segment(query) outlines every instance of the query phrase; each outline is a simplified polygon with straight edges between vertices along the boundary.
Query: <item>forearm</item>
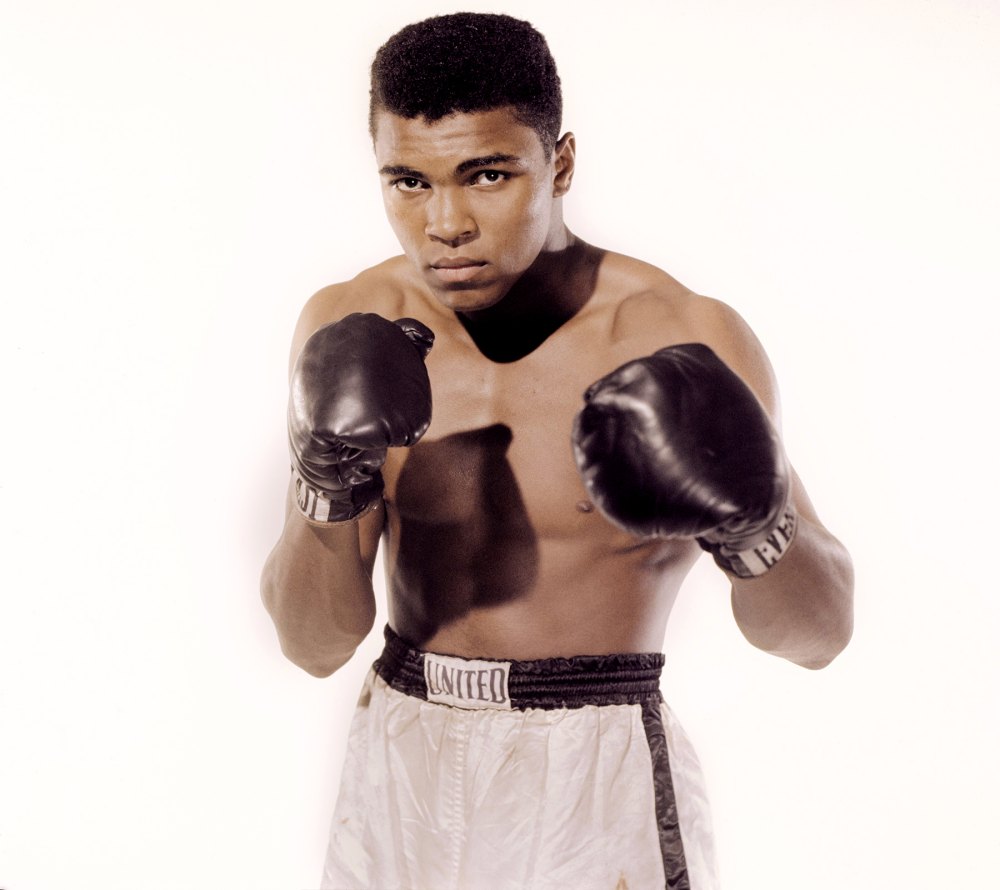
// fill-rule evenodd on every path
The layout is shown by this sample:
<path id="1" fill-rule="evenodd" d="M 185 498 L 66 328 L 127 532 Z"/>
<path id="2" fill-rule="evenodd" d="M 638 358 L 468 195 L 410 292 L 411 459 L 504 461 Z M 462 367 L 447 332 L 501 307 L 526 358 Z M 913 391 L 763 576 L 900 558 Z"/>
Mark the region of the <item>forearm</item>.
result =
<path id="1" fill-rule="evenodd" d="M 345 664 L 374 625 L 375 606 L 371 575 L 371 558 L 362 554 L 358 522 L 338 523 L 324 527 L 308 524 L 296 510 L 291 509 L 282 535 L 267 561 L 261 576 L 262 599 L 275 625 L 283 653 L 294 663 L 315 676 L 327 676 Z"/>
<path id="2" fill-rule="evenodd" d="M 756 647 L 810 669 L 824 668 L 849 642 L 853 628 L 853 567 L 846 549 L 820 525 L 800 515 L 795 540 L 783 558 L 763 576 L 749 579 L 732 579 L 732 606 L 736 621 L 745 638 Z"/>

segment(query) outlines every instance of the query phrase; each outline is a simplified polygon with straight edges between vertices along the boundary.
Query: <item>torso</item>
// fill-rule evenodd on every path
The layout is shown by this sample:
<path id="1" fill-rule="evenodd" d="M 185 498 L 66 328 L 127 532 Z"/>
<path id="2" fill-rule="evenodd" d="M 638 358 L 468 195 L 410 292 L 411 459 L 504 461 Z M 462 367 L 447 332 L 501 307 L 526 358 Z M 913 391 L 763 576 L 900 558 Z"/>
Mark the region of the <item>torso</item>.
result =
<path id="1" fill-rule="evenodd" d="M 669 613 L 681 583 L 701 551 L 693 540 L 640 540 L 616 528 L 593 507 L 578 475 L 571 444 L 573 420 L 587 386 L 623 363 L 675 343 L 720 339 L 712 323 L 719 313 L 663 272 L 620 255 L 604 254 L 592 299 L 534 350 L 516 361 L 497 363 L 485 357 L 455 315 L 440 305 L 413 279 L 403 258 L 387 261 L 338 291 L 334 316 L 368 310 L 390 318 L 413 316 L 433 328 L 437 339 L 426 361 L 432 389 L 433 421 L 424 438 L 410 449 L 392 449 L 383 470 L 386 502 L 384 537 L 390 625 L 404 638 L 428 650 L 465 656 L 527 658 L 660 650 Z"/>

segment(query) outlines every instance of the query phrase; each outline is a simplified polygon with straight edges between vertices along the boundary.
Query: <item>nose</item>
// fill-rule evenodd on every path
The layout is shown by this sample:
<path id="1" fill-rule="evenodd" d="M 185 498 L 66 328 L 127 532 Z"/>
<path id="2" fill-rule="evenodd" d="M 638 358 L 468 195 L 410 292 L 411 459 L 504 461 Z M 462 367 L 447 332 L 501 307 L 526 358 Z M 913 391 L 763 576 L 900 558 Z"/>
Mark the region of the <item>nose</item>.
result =
<path id="1" fill-rule="evenodd" d="M 474 239 L 478 234 L 478 230 L 459 189 L 445 189 L 435 190 L 426 204 L 426 218 L 425 233 L 433 240 L 452 246 L 458 246 Z"/>

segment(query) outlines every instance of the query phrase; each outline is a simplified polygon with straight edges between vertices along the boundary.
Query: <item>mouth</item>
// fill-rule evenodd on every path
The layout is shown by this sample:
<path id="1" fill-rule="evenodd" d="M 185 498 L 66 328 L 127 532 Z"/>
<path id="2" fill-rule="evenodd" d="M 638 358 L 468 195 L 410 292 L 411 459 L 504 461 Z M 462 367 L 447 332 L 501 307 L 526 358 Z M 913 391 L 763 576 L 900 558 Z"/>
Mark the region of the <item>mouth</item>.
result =
<path id="1" fill-rule="evenodd" d="M 463 258 L 443 258 L 429 264 L 430 270 L 441 283 L 450 284 L 469 282 L 478 276 L 481 270 L 489 264 L 485 261 Z"/>

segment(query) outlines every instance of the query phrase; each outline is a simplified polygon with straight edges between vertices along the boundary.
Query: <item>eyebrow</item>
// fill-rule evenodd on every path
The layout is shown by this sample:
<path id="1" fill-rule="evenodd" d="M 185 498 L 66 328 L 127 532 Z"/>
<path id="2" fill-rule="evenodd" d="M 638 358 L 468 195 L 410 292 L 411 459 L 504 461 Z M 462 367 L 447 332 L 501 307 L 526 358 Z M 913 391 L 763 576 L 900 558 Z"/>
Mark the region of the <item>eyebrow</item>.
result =
<path id="1" fill-rule="evenodd" d="M 503 163 L 521 164 L 521 160 L 518 156 L 501 153 L 468 159 L 458 164 L 454 171 L 456 175 L 461 175 L 471 170 Z M 404 165 L 384 165 L 378 172 L 383 175 L 412 177 L 419 179 L 427 179 L 426 175 L 420 171 Z"/>
<path id="2" fill-rule="evenodd" d="M 502 153 L 497 153 L 464 161 L 457 166 L 455 170 L 456 174 L 462 174 L 476 168 L 486 167 L 504 163 L 509 163 L 520 164 L 520 158 L 516 156 Z"/>
<path id="3" fill-rule="evenodd" d="M 380 168 L 379 173 L 383 175 L 396 176 L 404 176 L 422 179 L 426 178 L 423 173 L 415 169 L 406 166 L 392 165 L 387 165 Z"/>

